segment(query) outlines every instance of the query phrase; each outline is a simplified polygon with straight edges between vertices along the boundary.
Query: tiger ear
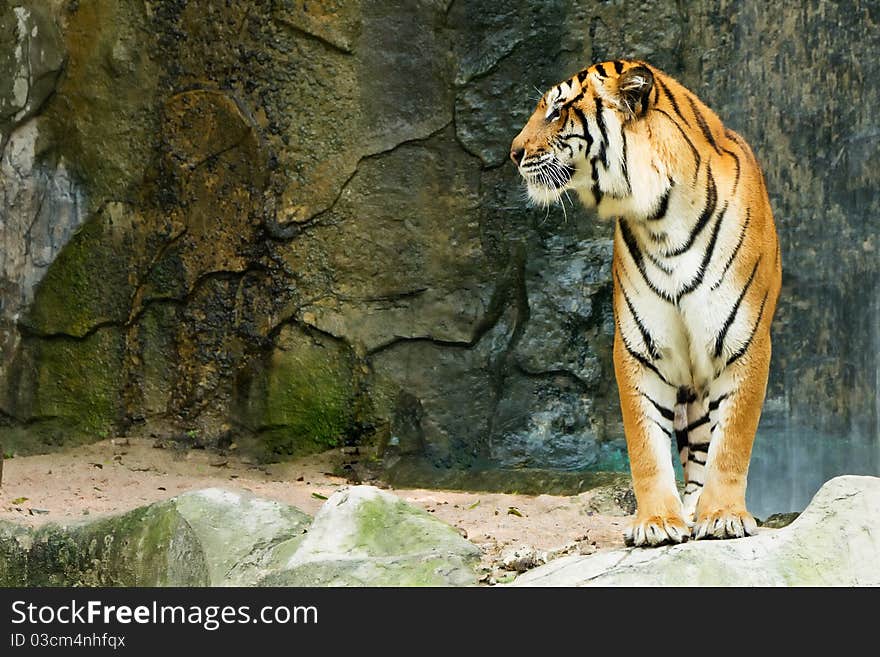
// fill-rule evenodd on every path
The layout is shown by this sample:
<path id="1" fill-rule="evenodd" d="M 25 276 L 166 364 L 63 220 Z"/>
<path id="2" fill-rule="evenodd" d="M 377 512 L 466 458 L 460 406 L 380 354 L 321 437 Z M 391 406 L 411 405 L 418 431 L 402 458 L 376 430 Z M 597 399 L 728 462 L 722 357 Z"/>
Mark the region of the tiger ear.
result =
<path id="1" fill-rule="evenodd" d="M 645 66 L 639 65 L 625 71 L 618 77 L 617 84 L 618 99 L 622 110 L 627 114 L 629 119 L 641 117 L 648 110 L 649 98 L 654 82 L 654 77 L 651 71 Z"/>

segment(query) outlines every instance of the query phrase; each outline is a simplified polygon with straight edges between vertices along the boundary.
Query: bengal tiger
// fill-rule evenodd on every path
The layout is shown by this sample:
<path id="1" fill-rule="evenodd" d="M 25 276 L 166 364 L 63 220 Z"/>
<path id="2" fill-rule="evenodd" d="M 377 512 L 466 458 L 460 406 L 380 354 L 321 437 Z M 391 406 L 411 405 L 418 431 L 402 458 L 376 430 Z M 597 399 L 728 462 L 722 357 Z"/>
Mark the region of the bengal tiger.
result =
<path id="1" fill-rule="evenodd" d="M 694 539 L 740 537 L 756 533 L 756 522 L 745 506 L 747 471 L 767 384 L 771 352 L 770 327 L 781 285 L 780 250 L 762 171 L 749 145 L 683 85 L 654 66 L 640 61 L 616 60 L 593 65 L 546 91 L 522 131 L 513 140 L 510 154 L 534 202 L 549 206 L 571 190 L 603 219 L 615 218 L 612 271 L 615 330 L 612 355 L 638 512 L 623 535 L 627 546 L 652 546 Z M 686 479 L 683 497 L 679 496 L 669 449 L 674 436 Z"/>

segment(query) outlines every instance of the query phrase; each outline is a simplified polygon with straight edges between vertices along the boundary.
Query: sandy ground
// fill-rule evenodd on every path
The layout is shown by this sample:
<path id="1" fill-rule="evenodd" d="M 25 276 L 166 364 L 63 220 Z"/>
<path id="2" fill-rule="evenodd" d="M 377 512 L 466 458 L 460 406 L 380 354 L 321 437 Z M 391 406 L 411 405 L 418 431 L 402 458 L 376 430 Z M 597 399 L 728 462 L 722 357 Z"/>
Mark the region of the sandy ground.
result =
<path id="1" fill-rule="evenodd" d="M 52 454 L 6 459 L 0 496 L 0 518 L 34 526 L 49 522 L 65 523 L 89 517 L 121 512 L 196 489 L 214 487 L 243 490 L 295 506 L 313 515 L 329 495 L 350 483 L 330 473 L 334 455 L 329 453 L 278 464 L 253 465 L 236 456 L 222 456 L 208 451 L 157 448 L 154 439 L 117 438 Z M 563 553 L 585 553 L 622 546 L 623 517 L 601 515 L 590 510 L 590 491 L 576 496 L 537 496 L 415 489 L 390 489 L 398 496 L 421 507 L 456 528 L 484 551 L 485 581 L 504 580 L 503 559 L 523 546 L 527 546 L 525 562 L 531 561 L 530 553 L 548 559 Z"/>

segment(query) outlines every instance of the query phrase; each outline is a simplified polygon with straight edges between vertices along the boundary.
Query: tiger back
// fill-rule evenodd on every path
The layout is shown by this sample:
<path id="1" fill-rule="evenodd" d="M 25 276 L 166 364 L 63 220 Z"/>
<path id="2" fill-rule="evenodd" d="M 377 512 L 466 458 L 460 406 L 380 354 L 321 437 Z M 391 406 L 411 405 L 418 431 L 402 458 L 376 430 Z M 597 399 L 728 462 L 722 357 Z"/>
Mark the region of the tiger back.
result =
<path id="1" fill-rule="evenodd" d="M 746 477 L 768 378 L 771 348 L 770 327 L 781 285 L 780 249 L 762 171 L 749 146 L 689 90 L 655 67 L 640 61 L 617 60 L 593 65 L 548 90 L 511 147 L 511 156 L 524 180 L 530 199 L 543 205 L 559 202 L 565 194 L 574 193 L 601 218 L 615 220 L 612 272 L 615 324 L 614 365 L 638 510 L 624 537 L 629 545 L 657 545 L 695 538 L 730 538 L 753 534 L 757 525 L 745 506 Z M 678 494 L 670 453 L 670 440 L 675 439 L 685 478 L 684 496 Z"/>

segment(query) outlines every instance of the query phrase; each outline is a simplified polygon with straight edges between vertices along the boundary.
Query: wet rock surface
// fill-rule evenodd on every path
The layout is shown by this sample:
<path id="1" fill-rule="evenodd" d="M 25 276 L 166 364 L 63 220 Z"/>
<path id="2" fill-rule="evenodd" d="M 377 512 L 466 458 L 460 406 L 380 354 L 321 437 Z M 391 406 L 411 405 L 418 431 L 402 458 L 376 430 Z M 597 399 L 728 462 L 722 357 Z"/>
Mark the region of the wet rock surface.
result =
<path id="1" fill-rule="evenodd" d="M 801 508 L 822 481 L 842 471 L 876 473 L 878 297 L 877 62 L 870 37 L 879 17 L 869 2 L 851 9 L 823 0 L 800 7 L 744 1 L 726 6 L 653 0 L 639 6 L 522 0 L 503 6 L 478 0 L 449 2 L 260 2 L 221 7 L 212 2 L 16 2 L 0 8 L 0 317 L 0 439 L 5 449 L 27 454 L 124 431 L 163 436 L 193 433 L 203 446 L 236 446 L 264 460 L 346 444 L 372 446 L 376 455 L 417 457 L 435 469 L 549 468 L 567 471 L 626 468 L 625 451 L 611 360 L 610 227 L 575 205 L 549 211 L 527 207 L 506 150 L 541 90 L 593 61 L 621 57 L 645 58 L 681 79 L 751 143 L 763 165 L 780 233 L 785 279 L 774 334 L 774 358 L 764 419 L 751 470 L 758 515 Z M 784 484 L 803 471 L 817 473 L 796 490 Z"/>

